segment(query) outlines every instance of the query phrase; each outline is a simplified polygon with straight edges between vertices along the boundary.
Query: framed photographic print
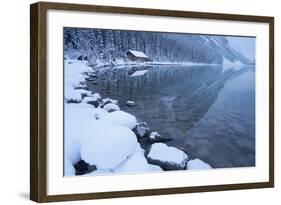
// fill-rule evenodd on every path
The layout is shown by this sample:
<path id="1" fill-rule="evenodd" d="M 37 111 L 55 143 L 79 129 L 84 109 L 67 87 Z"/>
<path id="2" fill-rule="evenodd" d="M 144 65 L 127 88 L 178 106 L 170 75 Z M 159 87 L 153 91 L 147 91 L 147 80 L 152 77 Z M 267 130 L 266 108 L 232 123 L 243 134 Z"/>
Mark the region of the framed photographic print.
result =
<path id="1" fill-rule="evenodd" d="M 30 31 L 31 95 L 30 185 L 31 201 L 44 202 L 184 193 L 256 188 L 274 187 L 274 21 L 273 17 L 132 8 L 39 2 L 31 5 Z"/>

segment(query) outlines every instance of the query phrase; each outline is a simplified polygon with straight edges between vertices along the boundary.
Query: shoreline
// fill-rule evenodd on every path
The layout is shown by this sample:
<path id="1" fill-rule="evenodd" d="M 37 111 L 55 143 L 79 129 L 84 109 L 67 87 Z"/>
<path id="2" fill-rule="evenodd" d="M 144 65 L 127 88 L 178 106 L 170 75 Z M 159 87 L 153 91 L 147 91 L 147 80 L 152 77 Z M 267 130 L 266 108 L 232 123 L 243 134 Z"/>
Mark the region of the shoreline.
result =
<path id="1" fill-rule="evenodd" d="M 198 159 L 189 159 L 188 155 L 180 149 L 173 147 L 168 147 L 164 141 L 167 140 L 160 135 L 157 131 L 151 131 L 148 125 L 142 125 L 146 122 L 137 122 L 136 117 L 119 109 L 118 101 L 107 98 L 102 98 L 98 93 L 94 93 L 87 90 L 87 86 L 83 83 L 87 77 L 92 77 L 96 76 L 94 69 L 89 67 L 85 62 L 82 62 L 70 60 L 71 61 L 65 60 L 66 61 L 65 65 L 70 65 L 68 69 L 72 68 L 71 65 L 75 68 L 81 69 L 79 72 L 75 71 L 75 75 L 82 75 L 78 77 L 65 82 L 72 84 L 72 86 L 66 86 L 70 89 L 77 91 L 75 94 L 74 99 L 67 99 L 65 102 L 65 106 L 71 110 L 65 109 L 71 112 L 72 107 L 78 110 L 85 110 L 85 113 L 81 112 L 81 116 L 74 116 L 80 118 L 87 115 L 86 119 L 81 119 L 86 122 L 88 120 L 93 122 L 104 121 L 102 118 L 106 119 L 111 123 L 104 125 L 98 125 L 100 126 L 104 126 L 108 128 L 112 125 L 113 127 L 117 125 L 117 130 L 127 126 L 131 131 L 127 130 L 126 132 L 131 133 L 133 132 L 137 141 L 135 144 L 137 151 L 130 151 L 130 154 L 127 154 L 125 160 L 123 156 L 121 162 L 126 167 L 133 159 L 137 166 L 139 160 L 143 165 L 139 168 L 141 173 L 152 172 L 152 171 L 169 170 L 200 169 L 211 168 L 211 166 L 204 162 Z M 79 150 L 74 158 L 77 158 L 68 163 L 68 167 L 70 166 L 72 175 L 74 170 L 76 173 L 78 168 L 71 169 L 71 165 L 74 166 L 83 165 L 83 169 L 88 166 L 96 166 L 97 168 L 93 173 L 100 170 L 99 165 L 88 163 L 93 156 L 89 156 L 85 157 L 81 157 L 81 150 Z M 98 119 L 87 119 L 92 111 L 96 111 L 97 116 L 99 115 Z M 124 172 L 131 174 L 137 171 L 130 171 L 132 164 Z M 110 170 L 109 173 L 119 173 L 116 169 Z M 76 143 L 80 144 L 79 137 L 76 136 Z M 82 88 L 76 89 L 75 86 L 81 85 L 82 82 Z M 142 148 L 144 144 L 149 145 L 146 149 Z M 65 162 L 69 161 L 68 156 L 65 156 Z M 170 152 L 170 154 L 166 156 L 163 155 Z M 157 166 L 153 168 L 148 168 L 151 166 Z M 158 136 L 157 140 L 155 140 L 155 136 Z M 72 98 L 71 93 L 68 97 Z M 70 119 L 66 119 L 67 123 L 70 120 Z M 82 164 L 81 160 L 86 162 Z M 107 173 L 108 169 L 103 171 Z M 91 76 L 87 75 L 91 72 Z M 168 157 L 172 155 L 172 159 Z M 142 171 L 143 168 L 147 171 Z M 66 113 L 71 115 L 73 113 Z M 85 133 L 91 135 L 92 133 Z M 96 146 L 94 143 L 93 148 Z M 83 142 L 82 144 L 82 150 L 83 148 Z M 114 153 L 118 155 L 120 153 Z M 102 165 L 105 162 L 101 162 Z M 100 136 L 102 137 L 102 132 Z"/>

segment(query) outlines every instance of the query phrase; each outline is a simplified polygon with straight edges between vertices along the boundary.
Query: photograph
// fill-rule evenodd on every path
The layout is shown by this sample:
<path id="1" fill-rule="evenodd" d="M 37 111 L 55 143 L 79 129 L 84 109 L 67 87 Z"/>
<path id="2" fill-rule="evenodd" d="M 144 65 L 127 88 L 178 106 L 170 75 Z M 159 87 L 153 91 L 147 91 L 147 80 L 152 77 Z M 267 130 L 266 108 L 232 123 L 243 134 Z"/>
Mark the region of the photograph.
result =
<path id="1" fill-rule="evenodd" d="M 63 100 L 64 114 L 64 177 L 75 176 L 90 176 L 103 175 L 156 173 L 166 171 L 195 171 L 225 168 L 255 167 L 256 163 L 255 122 L 255 82 L 256 36 L 235 36 L 194 33 L 182 33 L 147 31 L 120 30 L 93 28 L 63 27 L 63 34 L 64 80 L 63 84 L 64 90 Z"/>

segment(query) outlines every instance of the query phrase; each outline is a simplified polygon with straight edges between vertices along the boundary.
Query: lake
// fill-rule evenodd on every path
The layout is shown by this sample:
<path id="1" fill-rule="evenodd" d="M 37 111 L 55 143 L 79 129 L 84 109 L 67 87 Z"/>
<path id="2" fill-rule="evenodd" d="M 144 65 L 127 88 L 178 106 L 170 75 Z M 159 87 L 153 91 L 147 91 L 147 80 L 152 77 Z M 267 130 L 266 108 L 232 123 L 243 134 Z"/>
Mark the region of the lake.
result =
<path id="1" fill-rule="evenodd" d="M 157 131 L 162 135 L 174 139 L 167 144 L 177 147 L 186 151 L 191 158 L 199 158 L 205 161 L 215 168 L 236 167 L 255 166 L 255 67 L 244 67 L 240 69 L 221 66 L 201 66 L 203 65 L 194 66 L 157 65 L 158 66 L 132 67 L 116 68 L 116 67 L 100 69 L 97 74 L 98 80 L 96 85 L 88 84 L 90 90 L 100 93 L 102 97 L 107 97 L 118 100 L 121 109 L 134 115 L 138 121 L 143 121 L 147 122 L 152 131 Z M 130 76 L 139 70 L 147 70 L 146 73 L 140 76 Z M 125 101 L 136 101 L 136 106 L 128 107 Z"/>

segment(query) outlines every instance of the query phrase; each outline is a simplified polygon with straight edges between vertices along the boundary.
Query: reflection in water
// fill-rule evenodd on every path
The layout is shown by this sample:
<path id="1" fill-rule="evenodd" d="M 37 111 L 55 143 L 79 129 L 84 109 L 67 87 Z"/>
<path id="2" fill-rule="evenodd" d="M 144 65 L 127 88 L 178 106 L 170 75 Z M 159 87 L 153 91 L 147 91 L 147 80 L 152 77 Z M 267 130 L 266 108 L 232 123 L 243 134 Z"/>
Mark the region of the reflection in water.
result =
<path id="1" fill-rule="evenodd" d="M 136 116 L 139 121 L 146 121 L 153 131 L 158 131 L 165 136 L 175 139 L 169 144 L 183 149 L 193 158 L 200 158 L 211 164 L 214 167 L 224 167 L 255 166 L 255 84 L 254 71 L 250 68 L 244 68 L 237 71 L 233 69 L 224 70 L 223 66 L 181 66 L 161 65 L 163 66 L 120 68 L 108 68 L 98 71 L 98 85 L 89 85 L 90 89 L 100 93 L 103 96 L 118 99 L 122 109 Z M 142 69 L 149 70 L 143 76 L 129 77 L 134 71 Z M 135 101 L 138 106 L 132 107 L 126 107 L 125 102 L 129 100 Z"/>

